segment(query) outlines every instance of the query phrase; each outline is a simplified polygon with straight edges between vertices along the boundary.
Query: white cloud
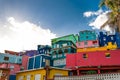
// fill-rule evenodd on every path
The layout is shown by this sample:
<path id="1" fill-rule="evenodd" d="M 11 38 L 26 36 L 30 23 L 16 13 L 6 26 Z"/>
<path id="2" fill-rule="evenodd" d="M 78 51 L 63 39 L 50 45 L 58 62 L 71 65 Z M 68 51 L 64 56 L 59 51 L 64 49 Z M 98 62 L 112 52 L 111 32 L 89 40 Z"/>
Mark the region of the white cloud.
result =
<path id="1" fill-rule="evenodd" d="M 83 14 L 85 17 L 89 17 L 95 15 L 96 17 L 94 20 L 89 22 L 89 26 L 91 26 L 93 30 L 94 29 L 100 29 L 101 26 L 108 20 L 108 16 L 106 15 L 111 11 L 104 11 L 100 9 L 101 10 L 95 11 L 97 12 L 91 11 L 86 12 Z M 103 27 L 103 30 L 110 31 L 111 31 L 111 27 L 110 29 L 109 25 L 106 25 L 104 29 Z"/>
<path id="2" fill-rule="evenodd" d="M 42 27 L 32 23 L 28 21 L 20 22 L 16 21 L 13 17 L 9 17 L 11 18 L 8 18 L 7 23 L 4 25 L 0 27 L 0 52 L 3 52 L 5 49 L 10 50 L 17 51 L 26 50 L 37 49 L 37 45 L 39 44 L 46 45 L 50 45 L 51 43 L 51 39 L 56 37 L 56 34 L 52 33 L 49 29 L 43 29 Z"/>
<path id="3" fill-rule="evenodd" d="M 82 14 L 86 17 L 91 17 L 89 16 L 93 15 L 93 12 L 89 11 Z"/>
<path id="4" fill-rule="evenodd" d="M 89 26 L 92 26 L 96 28 L 96 29 L 100 29 L 100 26 L 105 22 L 108 20 L 107 13 L 106 11 L 105 13 L 98 15 L 95 20 L 89 23 Z"/>
<path id="5" fill-rule="evenodd" d="M 95 15 L 99 15 L 103 13 L 103 11 L 104 10 L 100 9 L 99 10 L 95 12 L 96 11 L 88 11 L 83 13 L 84 17 L 89 17 Z"/>

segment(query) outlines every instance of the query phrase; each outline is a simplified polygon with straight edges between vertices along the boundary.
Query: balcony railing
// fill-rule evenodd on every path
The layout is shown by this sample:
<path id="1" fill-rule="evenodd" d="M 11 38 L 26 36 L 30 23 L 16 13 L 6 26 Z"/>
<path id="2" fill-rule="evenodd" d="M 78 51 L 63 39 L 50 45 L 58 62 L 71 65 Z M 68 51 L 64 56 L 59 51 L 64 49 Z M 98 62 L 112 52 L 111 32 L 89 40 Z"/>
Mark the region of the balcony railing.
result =
<path id="1" fill-rule="evenodd" d="M 99 74 L 89 75 L 75 76 L 56 76 L 55 75 L 54 80 L 120 80 L 120 73 L 107 73 L 105 74 Z"/>

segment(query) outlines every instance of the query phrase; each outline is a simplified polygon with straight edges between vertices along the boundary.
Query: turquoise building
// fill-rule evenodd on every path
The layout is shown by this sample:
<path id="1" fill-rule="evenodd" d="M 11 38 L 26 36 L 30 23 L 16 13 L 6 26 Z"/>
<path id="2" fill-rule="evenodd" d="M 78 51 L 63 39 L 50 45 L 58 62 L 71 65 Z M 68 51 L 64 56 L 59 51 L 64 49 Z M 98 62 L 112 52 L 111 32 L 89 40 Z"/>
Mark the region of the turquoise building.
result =
<path id="1" fill-rule="evenodd" d="M 76 46 L 72 41 L 68 40 L 61 40 L 57 42 L 56 42 L 53 44 L 52 45 L 51 55 L 53 63 L 53 66 L 56 67 L 61 67 L 62 68 L 66 66 L 66 54 L 69 53 L 76 53 Z"/>
<path id="2" fill-rule="evenodd" d="M 97 40 L 97 33 L 96 35 L 95 31 L 83 30 L 85 31 L 80 31 L 79 34 L 79 39 L 78 40 L 79 42 L 84 41 L 93 40 Z"/>

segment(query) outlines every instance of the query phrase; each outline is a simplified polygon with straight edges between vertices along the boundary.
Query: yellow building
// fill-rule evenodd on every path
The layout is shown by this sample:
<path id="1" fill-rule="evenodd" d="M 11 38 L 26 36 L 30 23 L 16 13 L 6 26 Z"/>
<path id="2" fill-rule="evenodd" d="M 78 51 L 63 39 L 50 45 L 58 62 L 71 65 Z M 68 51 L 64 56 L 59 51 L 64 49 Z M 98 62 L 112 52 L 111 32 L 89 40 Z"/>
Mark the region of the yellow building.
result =
<path id="1" fill-rule="evenodd" d="M 106 51 L 107 49 L 107 47 L 96 47 L 94 48 L 79 48 L 78 47 L 77 52 L 89 52 L 102 51 Z"/>
<path id="2" fill-rule="evenodd" d="M 45 80 L 45 78 L 49 79 L 53 79 L 54 76 L 59 75 L 68 76 L 68 71 L 70 70 L 66 69 L 59 68 L 50 67 L 46 69 L 44 68 L 37 69 L 31 70 L 27 70 L 18 72 L 16 75 L 16 80 Z M 47 77 L 46 78 L 46 76 L 47 76 Z"/>
<path id="3" fill-rule="evenodd" d="M 103 47 L 97 47 L 85 48 L 79 48 L 78 47 L 77 52 L 89 52 L 100 51 L 104 51 L 108 50 L 117 49 L 117 45 L 116 44 L 112 44 L 112 42 L 108 42 L 108 45 Z"/>
<path id="4" fill-rule="evenodd" d="M 108 46 L 106 46 L 108 50 L 109 49 L 116 49 L 117 47 L 117 45 L 116 44 L 112 44 L 112 42 L 108 42 Z"/>

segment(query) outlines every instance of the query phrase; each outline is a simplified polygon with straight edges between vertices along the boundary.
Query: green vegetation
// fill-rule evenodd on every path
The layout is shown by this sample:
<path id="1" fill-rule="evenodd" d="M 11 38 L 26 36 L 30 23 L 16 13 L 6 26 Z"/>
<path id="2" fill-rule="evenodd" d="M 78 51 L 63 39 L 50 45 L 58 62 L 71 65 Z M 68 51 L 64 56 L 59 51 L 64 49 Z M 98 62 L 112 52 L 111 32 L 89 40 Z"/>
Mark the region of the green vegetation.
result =
<path id="1" fill-rule="evenodd" d="M 101 29 L 104 28 L 107 24 L 111 27 L 109 28 L 116 29 L 117 32 L 120 32 L 120 0 L 101 0 L 101 2 L 99 6 L 100 7 L 106 6 L 110 11 L 107 15 L 109 19 L 101 26 Z"/>

